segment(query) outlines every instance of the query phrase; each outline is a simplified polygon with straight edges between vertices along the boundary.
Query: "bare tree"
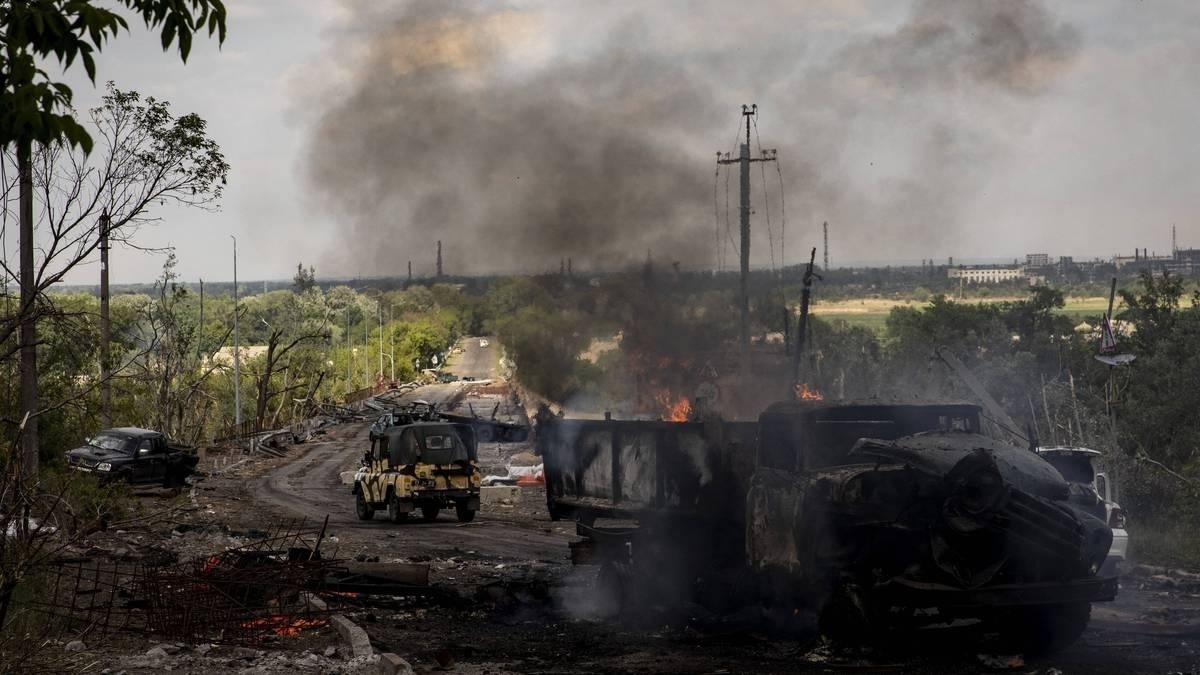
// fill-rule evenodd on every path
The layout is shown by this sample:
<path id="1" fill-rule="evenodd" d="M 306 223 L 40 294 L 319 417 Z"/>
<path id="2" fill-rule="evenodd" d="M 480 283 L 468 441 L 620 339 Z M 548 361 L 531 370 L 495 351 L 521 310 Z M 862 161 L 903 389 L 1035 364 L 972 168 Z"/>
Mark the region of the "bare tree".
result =
<path id="1" fill-rule="evenodd" d="M 203 430 L 205 418 L 212 401 L 205 387 L 213 375 L 224 367 L 215 354 L 228 342 L 232 328 L 227 328 L 216 340 L 204 339 L 203 328 L 186 310 L 185 303 L 189 294 L 188 290 L 176 282 L 175 254 L 169 254 L 161 275 L 155 283 L 155 294 L 141 309 L 135 333 L 139 351 L 130 356 L 125 376 L 133 386 L 146 393 L 155 404 L 144 411 L 145 424 L 171 437 L 196 442 Z"/>

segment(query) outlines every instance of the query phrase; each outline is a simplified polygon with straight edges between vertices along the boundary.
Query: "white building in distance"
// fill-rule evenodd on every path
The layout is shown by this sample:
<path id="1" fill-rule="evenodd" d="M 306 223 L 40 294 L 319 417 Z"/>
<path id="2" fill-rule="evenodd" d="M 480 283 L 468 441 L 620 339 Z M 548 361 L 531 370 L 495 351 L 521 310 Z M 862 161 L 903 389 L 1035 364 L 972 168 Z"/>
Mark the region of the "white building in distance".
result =
<path id="1" fill-rule="evenodd" d="M 960 267 L 947 269 L 948 277 L 952 279 L 960 279 L 968 283 L 996 283 L 1025 277 L 1024 269 L 1020 267 Z"/>

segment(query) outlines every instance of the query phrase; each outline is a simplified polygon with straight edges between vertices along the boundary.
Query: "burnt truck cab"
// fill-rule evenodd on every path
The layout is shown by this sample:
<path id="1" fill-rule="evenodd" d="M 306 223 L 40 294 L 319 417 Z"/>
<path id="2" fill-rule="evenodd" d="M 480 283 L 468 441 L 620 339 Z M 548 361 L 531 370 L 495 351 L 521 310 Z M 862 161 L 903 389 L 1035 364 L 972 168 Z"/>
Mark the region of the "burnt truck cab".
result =
<path id="1" fill-rule="evenodd" d="M 894 623 L 933 622 L 972 618 L 991 621 L 1031 650 L 1059 648 L 1075 640 L 1086 625 L 1091 603 L 1115 598 L 1117 579 L 1096 577 L 1112 542 L 1112 532 L 1096 512 L 1071 499 L 1070 483 L 1037 453 L 981 435 L 979 407 L 971 405 L 819 405 L 791 402 L 773 405 L 760 416 L 757 466 L 746 498 L 746 559 L 764 585 L 759 591 L 774 601 L 818 608 L 823 629 L 835 635 L 868 634 Z"/>
<path id="2" fill-rule="evenodd" d="M 136 484 L 160 483 L 171 484 L 180 481 L 195 468 L 199 458 L 187 447 L 170 444 L 161 432 L 133 427 L 123 427 L 101 431 L 85 441 L 85 445 L 68 451 L 65 456 L 68 466 L 77 471 L 95 474 L 102 483 L 118 481 Z"/>
<path id="3" fill-rule="evenodd" d="M 376 510 L 386 510 L 389 520 L 396 523 L 404 522 L 409 514 L 419 509 L 425 522 L 434 521 L 442 508 L 454 507 L 459 522 L 471 522 L 479 508 L 479 492 L 481 477 L 477 462 L 477 443 L 472 425 L 431 421 L 424 421 L 388 427 L 380 433 L 364 456 L 362 466 L 356 474 L 352 491 L 356 502 L 356 513 L 359 519 L 372 520 Z"/>

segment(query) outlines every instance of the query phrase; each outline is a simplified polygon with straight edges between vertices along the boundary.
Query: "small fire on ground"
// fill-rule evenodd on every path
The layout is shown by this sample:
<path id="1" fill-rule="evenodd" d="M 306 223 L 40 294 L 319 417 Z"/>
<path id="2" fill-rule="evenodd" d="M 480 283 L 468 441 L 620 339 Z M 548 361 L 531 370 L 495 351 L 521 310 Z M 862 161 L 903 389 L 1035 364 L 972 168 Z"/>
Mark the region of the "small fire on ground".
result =
<path id="1" fill-rule="evenodd" d="M 815 389 L 811 388 L 807 383 L 797 383 L 794 387 L 795 396 L 797 400 L 806 401 L 824 401 L 824 395 Z"/>
<path id="2" fill-rule="evenodd" d="M 260 629 L 272 632 L 278 636 L 294 637 L 299 635 L 305 630 L 322 626 L 328 622 L 328 618 L 315 618 L 295 617 L 283 615 L 273 615 L 244 623 L 242 627 L 252 629 Z"/>
<path id="3" fill-rule="evenodd" d="M 684 422 L 689 421 L 692 411 L 692 407 L 688 398 L 684 397 L 674 400 L 669 391 L 664 390 L 656 394 L 655 398 L 662 409 L 661 416 L 663 420 L 675 422 Z"/>

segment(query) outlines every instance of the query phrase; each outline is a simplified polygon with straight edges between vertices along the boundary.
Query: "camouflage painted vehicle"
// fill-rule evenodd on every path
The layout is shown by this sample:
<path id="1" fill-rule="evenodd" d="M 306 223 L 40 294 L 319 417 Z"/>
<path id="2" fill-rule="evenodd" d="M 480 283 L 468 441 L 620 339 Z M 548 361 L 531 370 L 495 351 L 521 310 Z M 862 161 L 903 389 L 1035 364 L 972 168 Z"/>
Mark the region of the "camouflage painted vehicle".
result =
<path id="1" fill-rule="evenodd" d="M 391 523 L 404 522 L 412 512 L 419 510 L 424 521 L 430 522 L 436 519 L 441 509 L 453 507 L 460 522 L 471 522 L 479 508 L 479 492 L 481 476 L 477 463 L 477 444 L 472 425 L 432 421 L 421 421 L 389 427 L 380 433 L 363 459 L 363 467 L 356 473 L 353 491 L 356 502 L 356 514 L 360 520 L 373 520 L 376 510 L 385 510 Z"/>

